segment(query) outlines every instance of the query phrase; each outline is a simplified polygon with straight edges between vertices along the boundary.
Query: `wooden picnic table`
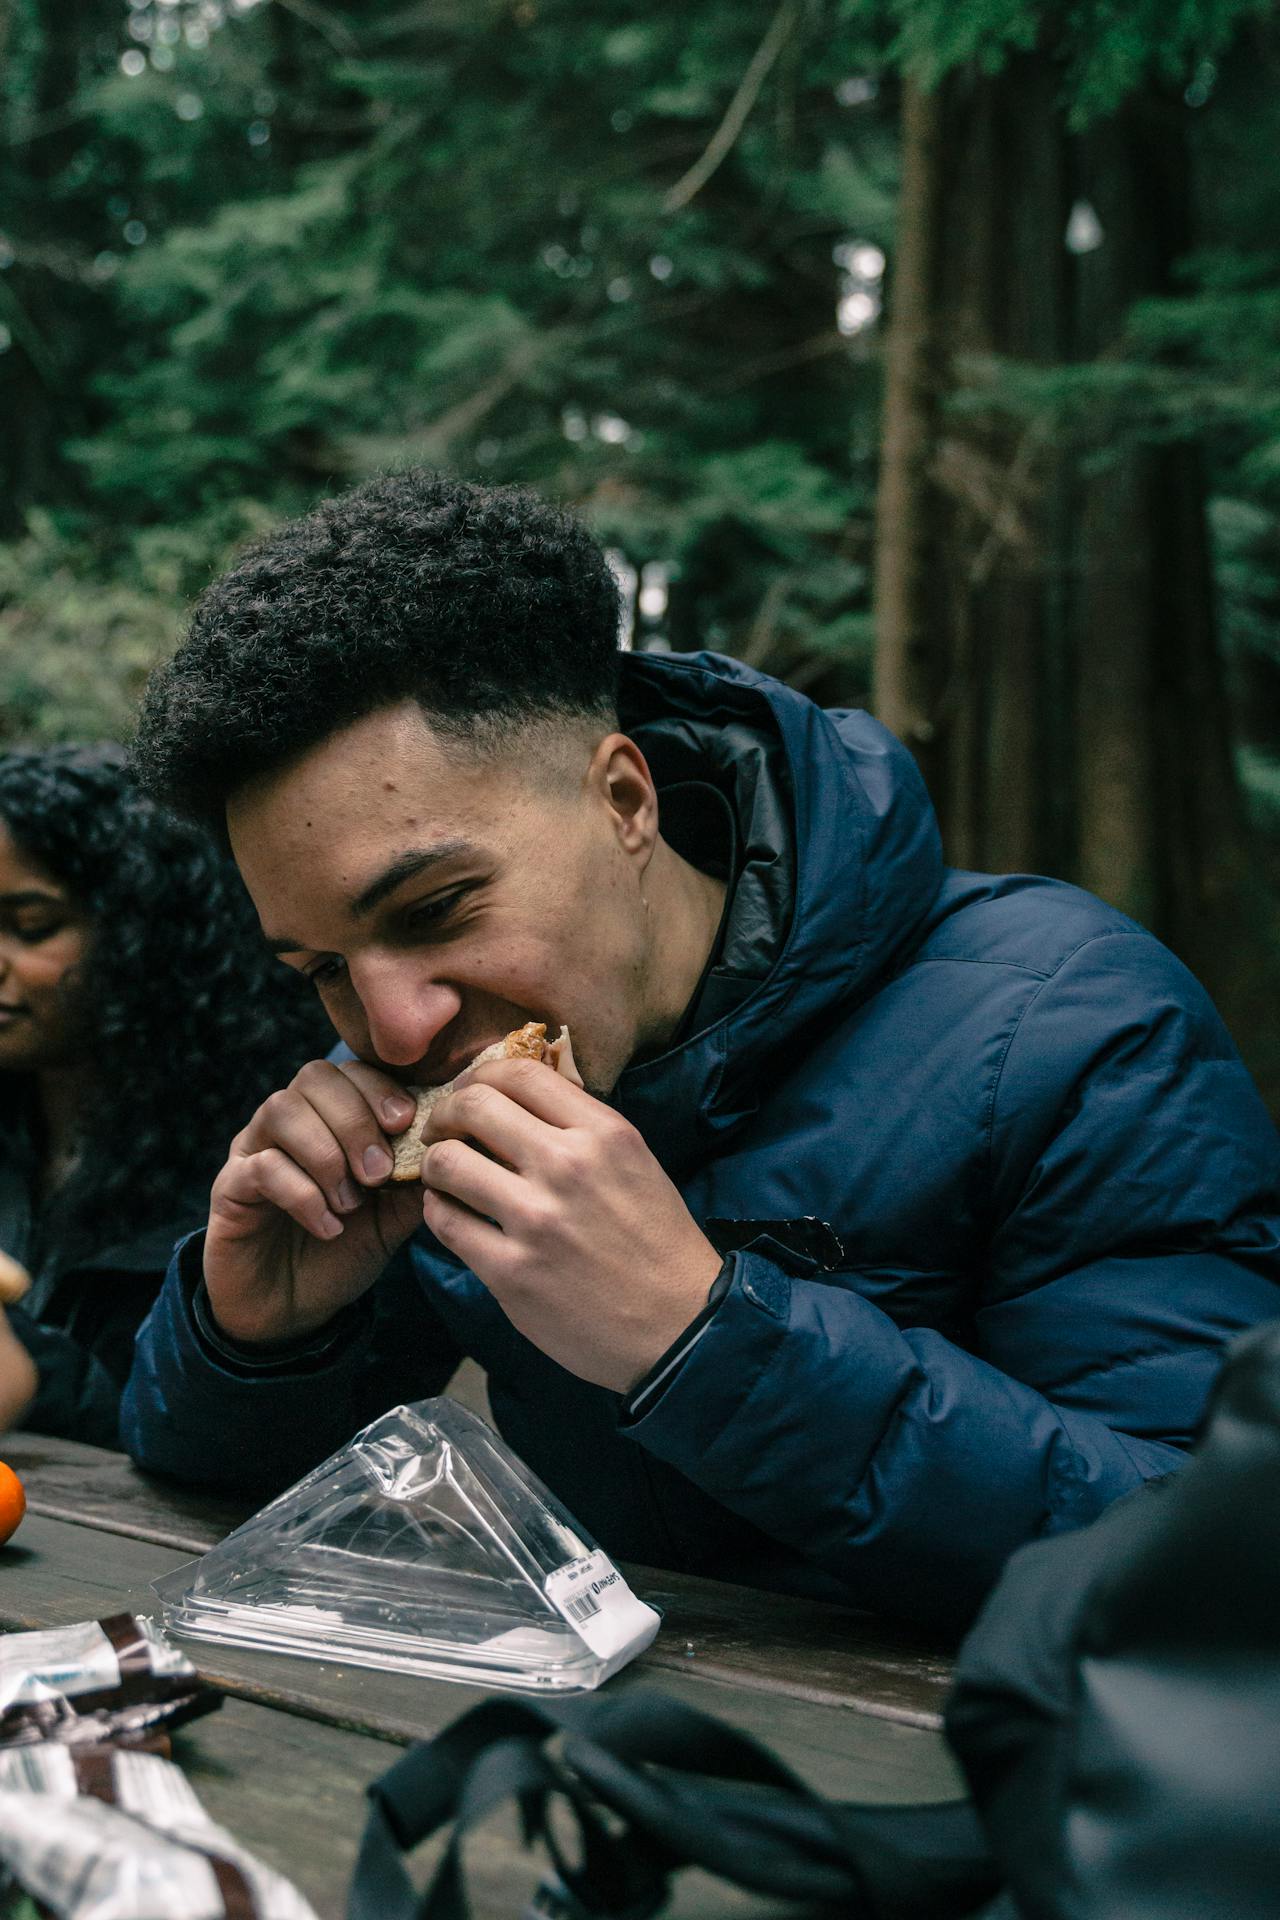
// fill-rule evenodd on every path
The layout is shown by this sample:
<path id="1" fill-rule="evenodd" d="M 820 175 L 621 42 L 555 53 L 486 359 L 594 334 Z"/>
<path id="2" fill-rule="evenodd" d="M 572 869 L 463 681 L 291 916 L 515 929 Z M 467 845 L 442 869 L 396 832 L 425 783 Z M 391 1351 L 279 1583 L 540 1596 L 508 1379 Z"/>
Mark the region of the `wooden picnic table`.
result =
<path id="1" fill-rule="evenodd" d="M 963 1787 L 938 1729 L 950 1672 L 946 1652 L 916 1633 L 853 1611 L 649 1568 L 623 1568 L 635 1591 L 663 1611 L 663 1627 L 647 1652 L 608 1684 L 612 1689 L 654 1684 L 763 1740 L 814 1786 L 835 1797 L 873 1801 L 931 1801 L 954 1797 Z M 433 1735 L 483 1694 L 464 1686 L 187 1640 L 183 1644 L 203 1676 L 227 1691 L 224 1707 L 176 1737 L 175 1752 L 211 1815 L 306 1892 L 322 1920 L 340 1920 L 364 1814 L 363 1787 L 392 1763 L 400 1745 Z M 57 1625 L 119 1612 L 156 1612 L 151 1583 L 214 1544 L 249 1514 L 246 1504 L 189 1492 L 144 1476 L 122 1455 L 44 1436 L 11 1434 L 0 1449 L 27 1489 L 28 1516 L 0 1557 L 0 1629 Z M 512 1826 L 501 1822 L 469 1844 L 479 1917 L 516 1915 L 538 1877 Z M 709 1919 L 772 1910 L 687 1875 L 672 1913 Z"/>

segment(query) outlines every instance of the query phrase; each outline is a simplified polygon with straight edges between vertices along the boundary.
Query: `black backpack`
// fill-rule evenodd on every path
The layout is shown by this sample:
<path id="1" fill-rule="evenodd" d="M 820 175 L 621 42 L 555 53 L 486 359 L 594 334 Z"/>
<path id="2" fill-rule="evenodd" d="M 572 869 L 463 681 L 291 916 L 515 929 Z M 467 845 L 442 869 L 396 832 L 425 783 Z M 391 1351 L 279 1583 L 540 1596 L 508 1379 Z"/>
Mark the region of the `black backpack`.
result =
<path id="1" fill-rule="evenodd" d="M 466 1920 L 462 1843 L 469 1829 L 507 1799 L 518 1803 L 528 1844 L 540 1843 L 552 1866 L 525 1912 L 552 1920 L 642 1920 L 663 1910 L 674 1873 L 693 1864 L 751 1892 L 850 1920 L 1275 1920 L 1280 1911 L 1280 1321 L 1238 1342 L 1222 1372 L 1200 1446 L 1184 1471 L 1121 1502 L 1085 1532 L 1039 1543 L 1016 1555 L 961 1651 L 945 1727 L 972 1789 L 972 1801 L 901 1808 L 830 1802 L 809 1789 L 755 1741 L 651 1689 L 553 1703 L 496 1697 L 463 1715 L 433 1741 L 413 1748 L 370 1789 L 370 1813 L 351 1891 L 348 1920 Z M 415 1894 L 401 1855 L 447 1825 L 448 1848 L 426 1894 Z"/>
<path id="2" fill-rule="evenodd" d="M 1271 1323 L 1238 1341 L 1221 1373 L 1196 1455 L 1181 1472 L 1121 1502 L 1082 1533 L 1027 1547 L 1014 1557 L 961 1651 L 945 1721 L 991 1843 L 1027 1920 L 1272 1920 L 1280 1913 L 1280 1323 Z"/>

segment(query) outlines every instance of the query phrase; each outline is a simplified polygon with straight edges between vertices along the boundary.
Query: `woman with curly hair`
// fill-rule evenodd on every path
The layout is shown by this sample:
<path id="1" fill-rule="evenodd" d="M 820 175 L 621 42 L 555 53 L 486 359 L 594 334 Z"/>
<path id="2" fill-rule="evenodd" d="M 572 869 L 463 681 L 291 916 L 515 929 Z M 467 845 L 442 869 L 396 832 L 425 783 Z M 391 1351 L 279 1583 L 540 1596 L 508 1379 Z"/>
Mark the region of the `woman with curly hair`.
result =
<path id="1" fill-rule="evenodd" d="M 30 1278 L 22 1304 L 0 1314 L 0 1422 L 115 1446 L 119 1397 L 130 1366 L 134 1335 L 160 1284 L 175 1238 L 203 1222 L 211 1183 L 232 1137 L 264 1097 L 333 1038 L 311 994 L 266 954 L 252 907 L 234 867 L 206 835 L 151 803 L 130 783 L 121 749 L 100 746 L 0 753 L 0 1248 L 11 1300 Z"/>

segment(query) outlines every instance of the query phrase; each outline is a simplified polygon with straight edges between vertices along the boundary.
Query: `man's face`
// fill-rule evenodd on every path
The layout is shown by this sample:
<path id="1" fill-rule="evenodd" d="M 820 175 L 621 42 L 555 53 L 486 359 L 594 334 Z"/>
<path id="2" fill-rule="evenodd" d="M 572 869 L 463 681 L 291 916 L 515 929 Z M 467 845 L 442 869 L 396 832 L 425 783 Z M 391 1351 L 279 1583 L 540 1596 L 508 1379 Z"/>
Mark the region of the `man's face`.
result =
<path id="1" fill-rule="evenodd" d="M 226 812 L 233 850 L 269 940 L 289 964 L 313 980 L 338 1033 L 357 1055 L 412 1083 L 436 1084 L 453 1077 L 478 1051 L 529 1019 L 570 1026 L 577 1063 L 592 1091 L 607 1092 L 636 1048 L 645 1004 L 646 918 L 638 884 L 644 858 L 626 840 L 587 736 L 564 735 L 559 773 L 527 766 L 530 748 L 487 759 L 434 733 L 415 704 L 379 710 L 332 737 L 289 768 L 234 794 Z"/>

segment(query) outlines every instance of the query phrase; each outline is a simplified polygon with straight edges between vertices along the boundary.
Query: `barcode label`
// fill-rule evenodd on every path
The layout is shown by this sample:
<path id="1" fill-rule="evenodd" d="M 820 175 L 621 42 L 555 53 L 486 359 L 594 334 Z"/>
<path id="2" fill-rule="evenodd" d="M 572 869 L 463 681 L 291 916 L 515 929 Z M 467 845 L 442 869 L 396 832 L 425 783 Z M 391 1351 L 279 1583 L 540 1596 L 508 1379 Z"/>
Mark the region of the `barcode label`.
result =
<path id="1" fill-rule="evenodd" d="M 646 1646 L 656 1633 L 661 1617 L 636 1597 L 621 1574 L 603 1551 L 597 1550 L 557 1569 L 545 1582 L 547 1598 L 611 1672 Z"/>

